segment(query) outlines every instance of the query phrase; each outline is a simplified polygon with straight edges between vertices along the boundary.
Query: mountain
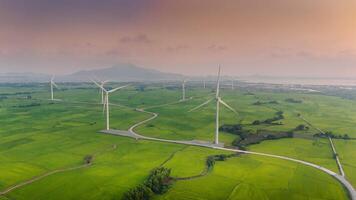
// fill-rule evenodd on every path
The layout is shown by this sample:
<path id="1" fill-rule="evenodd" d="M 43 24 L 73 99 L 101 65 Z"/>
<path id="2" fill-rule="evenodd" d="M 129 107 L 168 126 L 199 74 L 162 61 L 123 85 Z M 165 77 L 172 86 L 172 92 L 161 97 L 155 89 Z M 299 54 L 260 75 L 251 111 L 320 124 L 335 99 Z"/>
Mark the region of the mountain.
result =
<path id="1" fill-rule="evenodd" d="M 0 73 L 0 83 L 20 83 L 37 82 L 47 82 L 51 77 L 50 75 L 37 73 L 32 73 L 29 72 L 25 73 Z"/>
<path id="2" fill-rule="evenodd" d="M 113 81 L 127 82 L 130 81 L 151 81 L 168 80 L 172 80 L 181 79 L 183 75 L 161 72 L 156 70 L 139 67 L 132 64 L 119 64 L 121 65 L 116 65 L 112 67 L 102 69 L 90 70 L 85 70 L 77 72 L 67 76 L 61 77 L 65 81 L 87 81 L 89 77 L 101 79 L 107 79 Z"/>
<path id="3" fill-rule="evenodd" d="M 55 77 L 55 82 L 77 82 L 88 81 L 92 78 L 103 80 L 117 81 L 119 82 L 142 81 L 152 81 L 173 80 L 182 79 L 183 76 L 178 74 L 168 73 L 161 72 L 156 70 L 139 67 L 132 64 L 119 64 L 114 66 L 107 68 L 91 70 L 85 70 L 76 72 L 72 74 L 66 75 L 59 75 Z M 15 83 L 38 82 L 48 82 L 52 76 L 47 74 L 25 73 L 4 73 L 0 75 L 0 82 L 5 83 Z"/>

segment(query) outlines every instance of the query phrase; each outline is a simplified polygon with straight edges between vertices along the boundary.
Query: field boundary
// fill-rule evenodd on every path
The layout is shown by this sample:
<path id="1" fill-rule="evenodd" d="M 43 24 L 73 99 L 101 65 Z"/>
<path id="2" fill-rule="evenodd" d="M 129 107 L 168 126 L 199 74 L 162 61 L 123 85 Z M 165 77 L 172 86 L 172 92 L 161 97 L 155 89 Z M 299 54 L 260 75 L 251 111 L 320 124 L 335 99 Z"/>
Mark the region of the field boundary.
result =
<path id="1" fill-rule="evenodd" d="M 324 167 L 308 162 L 301 160 L 296 159 L 285 156 L 257 152 L 247 151 L 237 149 L 233 149 L 222 147 L 217 145 L 204 143 L 200 143 L 195 141 L 186 141 L 163 139 L 157 138 L 144 136 L 139 134 L 134 131 L 134 129 L 141 125 L 146 123 L 160 116 L 156 113 L 147 111 L 141 108 L 134 108 L 117 104 L 116 106 L 129 108 L 133 109 L 138 112 L 149 114 L 152 116 L 131 126 L 128 131 L 118 130 L 113 129 L 106 131 L 107 130 L 99 131 L 103 133 L 111 134 L 119 136 L 130 137 L 136 139 L 136 140 L 141 139 L 162 142 L 170 143 L 179 144 L 209 148 L 226 151 L 234 152 L 243 153 L 268 157 L 280 159 L 295 162 L 304 165 L 312 167 L 321 171 L 333 177 L 342 184 L 347 191 L 349 196 L 351 200 L 356 200 L 356 192 L 351 184 L 345 177 L 338 174 Z M 114 106 L 115 104 L 110 104 Z M 179 102 L 174 102 L 177 103 Z"/>
<path id="2" fill-rule="evenodd" d="M 274 158 L 281 159 L 294 162 L 304 165 L 312 167 L 321 171 L 333 177 L 340 183 L 341 183 L 348 192 L 348 194 L 351 200 L 356 200 L 356 192 L 351 184 L 345 177 L 334 172 L 324 167 L 305 161 L 292 158 L 285 156 L 257 152 L 247 151 L 237 149 L 233 149 L 217 146 L 213 144 L 205 144 L 197 143 L 193 141 L 186 141 L 172 140 L 156 138 L 151 137 L 143 136 L 135 132 L 134 129 L 141 125 L 146 123 L 154 119 L 159 116 L 157 113 L 146 111 L 144 109 L 140 109 L 136 108 L 135 111 L 142 112 L 142 113 L 151 114 L 152 116 L 145 120 L 139 122 L 133 125 L 129 128 L 128 132 L 133 135 L 124 135 L 124 136 L 133 138 L 138 139 L 153 140 L 151 141 L 165 142 L 169 143 L 182 144 L 194 146 L 198 146 L 202 147 L 209 148 L 226 151 L 234 152 L 243 153 L 268 157 Z M 113 134 L 121 136 L 123 135 L 117 134 Z"/>
<path id="3" fill-rule="evenodd" d="M 4 190 L 0 192 L 0 196 L 4 196 L 7 198 L 5 195 L 10 192 L 17 189 L 43 179 L 47 177 L 55 174 L 67 172 L 89 167 L 92 166 L 93 162 L 91 161 L 92 162 L 82 164 L 82 165 L 66 168 L 57 169 L 49 172 L 47 172 L 41 175 L 33 177 L 25 181 L 14 185 L 9 187 Z M 100 151 L 93 154 L 93 158 L 94 160 L 94 156 L 101 154 L 101 153 L 116 149 L 118 147 L 115 145 L 114 144 L 111 148 Z"/>
<path id="4" fill-rule="evenodd" d="M 330 143 L 330 145 L 334 155 L 333 155 L 336 161 L 339 171 L 341 175 L 341 176 L 345 177 L 345 174 L 341 163 L 335 147 L 331 137 L 329 136 L 328 135 L 328 139 Z M 321 133 L 325 135 L 326 135 L 326 133 L 317 127 L 316 127 L 309 122 L 309 121 L 304 118 L 305 117 L 300 116 L 300 118 L 313 128 L 320 132 Z"/>

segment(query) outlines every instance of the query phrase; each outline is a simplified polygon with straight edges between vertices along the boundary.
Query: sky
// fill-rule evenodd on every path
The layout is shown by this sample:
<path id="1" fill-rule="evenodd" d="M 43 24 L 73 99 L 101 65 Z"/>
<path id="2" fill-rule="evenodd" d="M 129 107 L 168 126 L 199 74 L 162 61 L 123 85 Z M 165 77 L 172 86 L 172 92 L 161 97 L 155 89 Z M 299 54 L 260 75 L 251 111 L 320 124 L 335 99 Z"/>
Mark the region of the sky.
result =
<path id="1" fill-rule="evenodd" d="M 215 74 L 217 66 L 220 63 L 225 74 L 237 76 L 256 75 L 337 77 L 356 77 L 356 0 L 350 0 L 188 0 L 38 0 L 0 0 L 0 72 L 35 72 L 65 74 L 84 69 L 104 68 L 120 63 L 132 63 L 143 67 L 189 75 L 202 75 Z"/>

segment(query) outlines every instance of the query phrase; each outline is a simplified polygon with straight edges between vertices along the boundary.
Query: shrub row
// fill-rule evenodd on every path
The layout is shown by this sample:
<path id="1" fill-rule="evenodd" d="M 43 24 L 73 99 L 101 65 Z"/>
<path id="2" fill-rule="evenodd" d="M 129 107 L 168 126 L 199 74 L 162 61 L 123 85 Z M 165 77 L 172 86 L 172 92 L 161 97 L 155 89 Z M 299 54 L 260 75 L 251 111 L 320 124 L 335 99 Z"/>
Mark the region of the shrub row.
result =
<path id="1" fill-rule="evenodd" d="M 154 194 L 162 194 L 168 191 L 169 188 L 173 181 L 173 180 L 170 176 L 171 170 L 167 168 L 161 167 L 157 168 L 156 168 L 150 172 L 150 174 L 144 183 L 131 189 L 125 193 L 122 199 L 125 200 L 146 200 L 150 199 L 153 195 Z"/>

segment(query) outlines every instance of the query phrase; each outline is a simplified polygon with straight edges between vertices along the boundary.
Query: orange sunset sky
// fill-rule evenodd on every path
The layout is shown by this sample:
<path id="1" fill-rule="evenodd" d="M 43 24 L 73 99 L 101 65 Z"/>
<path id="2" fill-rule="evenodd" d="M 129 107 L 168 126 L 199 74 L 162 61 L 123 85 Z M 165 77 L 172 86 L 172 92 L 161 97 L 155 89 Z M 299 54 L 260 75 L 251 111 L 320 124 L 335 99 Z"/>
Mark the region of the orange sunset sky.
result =
<path id="1" fill-rule="evenodd" d="M 83 69 L 103 68 L 120 63 L 131 63 L 148 68 L 191 75 L 215 74 L 217 64 L 222 64 L 225 73 L 236 76 L 257 74 L 262 75 L 297 76 L 356 77 L 356 0 L 350 0 L 197 0 L 45 0 L 0 0 L 0 72 L 37 72 L 63 74 Z"/>

